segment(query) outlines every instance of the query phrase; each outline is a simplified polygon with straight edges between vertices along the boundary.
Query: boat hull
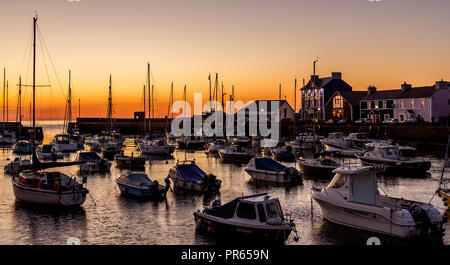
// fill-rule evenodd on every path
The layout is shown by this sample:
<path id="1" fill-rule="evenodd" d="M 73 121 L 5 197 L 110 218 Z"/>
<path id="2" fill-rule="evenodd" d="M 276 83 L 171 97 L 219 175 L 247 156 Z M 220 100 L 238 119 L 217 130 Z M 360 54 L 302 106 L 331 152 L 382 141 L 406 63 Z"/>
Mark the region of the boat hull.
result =
<path id="1" fill-rule="evenodd" d="M 287 184 L 301 182 L 301 179 L 296 179 L 295 177 L 291 176 L 286 176 L 285 172 L 283 171 L 269 171 L 256 169 L 254 168 L 247 167 L 244 169 L 254 182 L 255 181 L 268 182 L 272 183 Z"/>
<path id="2" fill-rule="evenodd" d="M 354 228 L 402 238 L 411 238 L 417 235 L 417 231 L 415 225 L 399 225 L 392 222 L 383 216 L 372 212 L 341 207 L 322 200 L 313 194 L 313 198 L 320 206 L 324 218 L 334 223 Z"/>
<path id="3" fill-rule="evenodd" d="M 79 206 L 85 202 L 86 198 L 87 191 L 75 191 L 63 192 L 59 193 L 55 191 L 47 190 L 40 190 L 33 188 L 23 187 L 14 182 L 13 183 L 13 191 L 15 196 L 18 201 L 29 203 L 46 205 L 57 206 Z"/>
<path id="4" fill-rule="evenodd" d="M 242 154 L 230 153 L 220 152 L 219 150 L 219 155 L 222 160 L 227 162 L 244 163 L 248 163 L 253 157 L 253 155 L 249 154 Z"/>
<path id="5" fill-rule="evenodd" d="M 304 172 L 304 176 L 306 177 L 313 178 L 324 179 L 328 180 L 333 178 L 334 174 L 332 172 L 333 170 L 337 168 L 338 167 L 319 167 L 311 165 L 305 164 L 307 163 L 300 162 L 300 169 Z"/>
<path id="6" fill-rule="evenodd" d="M 144 189 L 145 188 L 139 188 L 128 185 L 125 184 L 117 181 L 117 186 L 118 184 L 119 189 L 123 195 L 141 198 L 155 198 L 153 199 L 160 198 L 164 198 L 166 195 L 168 188 L 157 191 L 156 192 L 148 188 Z"/>
<path id="7" fill-rule="evenodd" d="M 157 155 L 171 155 L 175 150 L 175 146 L 151 146 L 139 145 L 139 147 L 140 151 L 144 154 Z"/>
<path id="8" fill-rule="evenodd" d="M 288 239 L 292 229 L 290 225 L 281 225 L 277 227 L 272 229 L 252 227 L 253 226 L 240 226 L 223 222 L 221 222 L 210 217 L 206 214 L 199 212 L 194 212 L 194 219 L 197 225 L 197 231 L 203 231 L 212 232 L 227 239 L 233 240 L 235 242 L 236 238 L 252 241 L 258 242 L 264 245 L 266 242 L 273 243 L 284 243 Z"/>
<path id="9" fill-rule="evenodd" d="M 431 167 L 431 162 L 427 161 L 417 161 L 409 163 L 400 161 L 398 162 L 394 161 L 382 160 L 373 159 L 362 156 L 358 156 L 359 159 L 362 165 L 373 166 L 382 171 L 388 173 L 409 174 L 413 175 L 422 174 L 426 173 Z"/>
<path id="10" fill-rule="evenodd" d="M 133 168 L 131 169 L 140 168 L 144 168 L 145 166 L 145 157 L 134 157 L 130 159 L 115 159 L 116 165 L 119 168 L 126 169 L 128 169 Z"/>

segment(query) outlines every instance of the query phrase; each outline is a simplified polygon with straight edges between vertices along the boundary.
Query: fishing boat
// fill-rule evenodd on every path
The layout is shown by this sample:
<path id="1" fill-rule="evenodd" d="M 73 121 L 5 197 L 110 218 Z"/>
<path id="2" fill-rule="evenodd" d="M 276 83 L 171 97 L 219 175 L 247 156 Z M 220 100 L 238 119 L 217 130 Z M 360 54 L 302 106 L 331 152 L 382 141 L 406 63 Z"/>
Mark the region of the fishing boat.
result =
<path id="1" fill-rule="evenodd" d="M 272 149 L 271 152 L 274 158 L 279 161 L 290 162 L 296 161 L 295 160 L 296 158 L 292 148 L 291 146 L 280 146 L 282 147 L 277 147 Z"/>
<path id="2" fill-rule="evenodd" d="M 17 142 L 12 146 L 13 152 L 15 154 L 23 155 L 24 154 L 30 154 L 33 152 L 33 148 L 31 143 L 28 141 L 24 140 L 20 140 Z"/>
<path id="3" fill-rule="evenodd" d="M 330 133 L 327 138 L 320 140 L 320 141 L 323 145 L 325 151 L 336 154 L 336 155 L 347 156 L 354 156 L 354 155 L 362 153 L 362 149 L 356 148 L 352 146 L 349 142 L 344 139 L 344 137 L 343 133 L 339 132 L 333 132 L 335 133 Z"/>
<path id="4" fill-rule="evenodd" d="M 251 160 L 254 156 L 251 152 L 244 148 L 240 146 L 228 146 L 218 151 L 220 157 L 222 161 L 226 162 L 239 163 L 246 163 Z"/>
<path id="5" fill-rule="evenodd" d="M 55 160 L 60 159 L 64 157 L 64 154 L 61 152 L 57 151 L 54 147 L 54 146 L 47 144 L 49 145 L 45 145 L 36 148 L 36 153 L 38 158 L 43 160 L 47 160 L 50 159 Z"/>
<path id="6" fill-rule="evenodd" d="M 202 211 L 198 210 L 193 213 L 197 231 L 206 231 L 221 236 L 226 239 L 232 239 L 236 244 L 237 240 L 248 240 L 258 242 L 263 244 L 284 243 L 289 237 L 293 230 L 296 235 L 293 240 L 298 241 L 298 237 L 295 225 L 290 215 L 284 215 L 278 198 L 270 196 L 266 193 L 247 196 L 237 198 L 221 206 L 220 199 L 214 200 L 211 205 Z"/>
<path id="7" fill-rule="evenodd" d="M 8 163 L 8 164 L 4 166 L 4 172 L 9 175 L 16 175 L 25 170 L 29 170 L 32 168 L 32 164 L 30 159 L 21 159 L 18 157 L 17 157 L 12 161 Z"/>
<path id="8" fill-rule="evenodd" d="M 79 149 L 77 143 L 70 139 L 70 135 L 68 134 L 57 134 L 50 143 L 55 149 L 56 150 L 60 152 L 75 152 Z"/>
<path id="9" fill-rule="evenodd" d="M 83 151 L 85 152 L 80 152 L 77 154 L 76 161 L 82 161 L 83 163 L 79 165 L 80 171 L 82 173 L 106 173 L 110 171 L 111 163 L 109 160 L 102 158 L 96 153 L 92 151 Z"/>
<path id="10" fill-rule="evenodd" d="M 201 169 L 196 165 L 195 160 L 188 160 L 184 161 L 178 161 L 174 167 L 170 169 L 168 177 L 172 180 L 174 189 L 189 190 L 199 192 L 212 192 L 219 191 L 221 186 L 221 180 L 217 179 L 215 175 L 211 174 L 207 174 Z"/>
<path id="11" fill-rule="evenodd" d="M 199 136 L 184 136 L 176 139 L 177 146 L 179 149 L 196 150 L 202 149 L 205 147 L 206 143 L 205 139 Z"/>
<path id="12" fill-rule="evenodd" d="M 219 153 L 217 152 L 221 149 L 223 149 L 230 145 L 224 140 L 222 139 L 216 139 L 216 140 L 212 142 L 207 145 L 208 151 L 208 153 Z"/>
<path id="13" fill-rule="evenodd" d="M 170 186 L 170 181 L 166 180 L 166 186 L 160 185 L 157 180 L 152 181 L 146 173 L 140 172 L 127 172 L 122 174 L 116 179 L 116 183 L 118 186 L 122 194 L 126 196 L 132 196 L 140 198 L 151 198 L 158 199 L 165 198 L 168 190 Z"/>
<path id="14" fill-rule="evenodd" d="M 431 162 L 420 159 L 405 157 L 401 156 L 398 150 L 395 146 L 385 145 L 379 145 L 370 150 L 365 152 L 361 155 L 355 155 L 360 161 L 362 165 L 373 166 L 379 170 L 388 173 L 397 173 L 403 175 L 422 175 L 431 168 Z"/>
<path id="15" fill-rule="evenodd" d="M 312 178 L 317 178 L 326 180 L 331 179 L 334 175 L 332 172 L 336 169 L 342 165 L 335 160 L 328 158 L 314 158 L 316 159 L 311 159 L 299 160 L 300 168 L 304 173 L 305 177 Z"/>
<path id="16" fill-rule="evenodd" d="M 312 187 L 312 197 L 320 206 L 323 216 L 328 220 L 335 223 L 351 227 L 403 238 L 410 238 L 423 235 L 427 235 L 431 232 L 438 234 L 442 233 L 442 217 L 438 209 L 429 203 L 425 203 L 381 195 L 378 188 L 376 173 L 371 167 L 353 167 L 352 168 L 340 167 L 332 172 L 336 174 L 327 187 L 322 188 L 316 187 Z"/>
<path id="17" fill-rule="evenodd" d="M 244 169 L 253 181 L 261 181 L 274 183 L 285 184 L 301 184 L 303 181 L 303 172 L 300 171 L 293 167 L 287 167 L 269 158 L 252 158 L 248 164 Z"/>
<path id="18" fill-rule="evenodd" d="M 173 145 L 169 145 L 166 140 L 166 139 L 162 138 L 154 139 L 145 138 L 138 142 L 139 149 L 143 154 L 158 155 L 172 155 L 176 148 L 177 147 Z"/>
<path id="19" fill-rule="evenodd" d="M 295 140 L 285 142 L 286 146 L 290 146 L 295 150 L 301 150 L 301 149 L 305 150 L 310 149 L 314 147 L 314 143 L 316 143 L 325 138 L 325 137 L 308 133 L 303 133 L 295 135 Z"/>
<path id="20" fill-rule="evenodd" d="M 133 152 L 131 156 L 127 156 L 122 152 L 117 154 L 114 157 L 114 161 L 116 162 L 116 166 L 119 168 L 126 169 L 140 169 L 145 168 L 145 157 L 141 156 L 135 156 L 134 157 Z"/>

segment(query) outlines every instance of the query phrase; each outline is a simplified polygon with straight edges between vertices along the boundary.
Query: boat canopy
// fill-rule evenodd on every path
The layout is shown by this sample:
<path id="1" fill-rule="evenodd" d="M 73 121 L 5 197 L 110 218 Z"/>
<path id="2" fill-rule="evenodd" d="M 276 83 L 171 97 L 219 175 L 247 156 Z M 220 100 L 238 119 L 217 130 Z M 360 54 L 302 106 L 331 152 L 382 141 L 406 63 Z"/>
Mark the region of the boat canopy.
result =
<path id="1" fill-rule="evenodd" d="M 79 155 L 79 160 L 81 161 L 96 162 L 102 159 L 98 156 L 98 154 L 94 152 L 80 152 Z"/>
<path id="2" fill-rule="evenodd" d="M 126 175 L 127 180 L 131 183 L 137 185 L 151 185 L 152 183 L 152 182 L 147 175 L 148 174 L 142 173 L 130 173 L 127 177 Z"/>
<path id="3" fill-rule="evenodd" d="M 232 218 L 233 217 L 240 198 L 233 200 L 219 207 L 213 208 L 208 208 L 203 211 L 207 214 L 226 219 Z"/>
<path id="4" fill-rule="evenodd" d="M 178 165 L 177 168 L 178 175 L 182 177 L 187 180 L 199 181 L 203 181 L 203 177 L 207 174 L 196 165 L 194 164 L 184 164 L 182 165 Z"/>
<path id="5" fill-rule="evenodd" d="M 255 158 L 255 165 L 256 169 L 260 170 L 275 171 L 283 171 L 285 170 L 285 166 L 277 162 L 272 159 L 268 158 Z"/>

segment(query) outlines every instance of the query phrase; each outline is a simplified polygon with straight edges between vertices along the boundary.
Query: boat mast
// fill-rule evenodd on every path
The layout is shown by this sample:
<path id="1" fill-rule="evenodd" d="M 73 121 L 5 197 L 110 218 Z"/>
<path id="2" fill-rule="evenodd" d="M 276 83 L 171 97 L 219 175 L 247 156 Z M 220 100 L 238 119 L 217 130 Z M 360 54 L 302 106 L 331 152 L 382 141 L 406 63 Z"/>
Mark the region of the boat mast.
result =
<path id="1" fill-rule="evenodd" d="M 151 84 L 150 69 L 150 63 L 148 62 L 147 78 L 148 84 L 147 83 L 148 95 L 149 99 L 148 102 L 149 120 L 149 125 L 148 127 L 149 131 L 149 135 L 151 135 L 151 122 L 150 118 L 151 104 L 150 97 L 151 91 L 151 87 L 150 82 Z"/>
<path id="2" fill-rule="evenodd" d="M 71 70 L 69 70 L 69 83 L 68 100 L 68 117 L 67 130 L 67 134 L 69 130 L 69 125 L 72 119 L 72 102 L 71 85 Z"/>
<path id="3" fill-rule="evenodd" d="M 212 93 L 211 88 L 211 74 L 210 72 L 208 77 L 209 83 L 209 94 L 210 110 L 210 114 L 212 111 L 212 109 L 211 96 L 212 98 L 211 91 Z"/>
<path id="4" fill-rule="evenodd" d="M 16 118 L 16 122 L 19 121 L 21 125 L 22 118 L 21 109 L 22 111 L 21 104 L 21 76 L 19 76 L 19 83 L 18 100 L 17 109 Z"/>
<path id="5" fill-rule="evenodd" d="M 151 88 L 151 104 L 152 108 L 151 110 L 152 118 L 154 118 L 154 86 L 152 83 Z"/>
<path id="6" fill-rule="evenodd" d="M 143 123 L 144 131 L 143 129 L 144 133 L 144 137 L 146 134 L 146 128 L 147 130 L 146 125 L 146 87 L 144 83 L 143 88 L 143 104 L 144 110 L 143 108 L 144 116 Z"/>
<path id="7" fill-rule="evenodd" d="M 112 78 L 110 73 L 109 88 L 108 106 L 107 115 L 108 122 L 107 125 L 107 131 L 111 131 L 112 129 L 112 87 L 111 89 L 112 83 Z"/>
<path id="8" fill-rule="evenodd" d="M 81 111 L 81 108 L 80 97 L 78 101 L 79 102 L 78 107 L 78 118 L 81 118 L 81 113 L 80 115 Z"/>
<path id="9" fill-rule="evenodd" d="M 4 133 L 5 123 L 5 90 L 6 74 L 6 68 L 4 68 L 4 74 L 3 91 L 3 108 L 2 125 L 2 133 Z"/>
<path id="10" fill-rule="evenodd" d="M 33 111 L 33 130 L 32 141 L 32 145 L 35 146 L 36 133 L 35 122 L 35 95 L 36 79 L 35 77 L 36 73 L 36 29 L 37 17 L 37 13 L 36 15 L 33 19 L 33 101 L 32 99 L 33 108 L 32 113 Z"/>
<path id="11" fill-rule="evenodd" d="M 297 87 L 297 78 L 295 78 L 294 83 L 294 136 L 296 133 L 296 118 L 297 120 L 296 111 L 296 103 L 297 99 L 296 95 L 297 95 L 296 91 Z"/>
<path id="12" fill-rule="evenodd" d="M 7 80 L 6 91 L 6 121 L 8 124 L 9 120 L 9 98 L 8 100 L 9 94 L 9 85 Z"/>
<path id="13" fill-rule="evenodd" d="M 218 93 L 218 73 L 216 73 L 215 82 L 215 112 L 217 109 Z"/>

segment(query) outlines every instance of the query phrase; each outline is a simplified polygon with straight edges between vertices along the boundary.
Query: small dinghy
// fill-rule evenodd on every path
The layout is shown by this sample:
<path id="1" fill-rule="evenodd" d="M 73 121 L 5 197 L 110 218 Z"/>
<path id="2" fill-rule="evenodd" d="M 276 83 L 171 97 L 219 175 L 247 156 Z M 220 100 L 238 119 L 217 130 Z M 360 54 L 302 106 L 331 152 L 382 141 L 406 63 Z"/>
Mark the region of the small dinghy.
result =
<path id="1" fill-rule="evenodd" d="M 304 172 L 305 176 L 309 178 L 330 179 L 334 176 L 333 171 L 337 168 L 341 166 L 340 163 L 335 160 L 327 158 L 317 158 L 313 159 L 299 160 L 300 168 Z"/>
<path id="2" fill-rule="evenodd" d="M 64 157 L 64 155 L 63 153 L 58 151 L 51 145 L 43 145 L 43 146 L 36 148 L 36 153 L 38 158 L 44 160 L 48 160 L 50 159 L 55 160 L 60 159 Z"/>
<path id="3" fill-rule="evenodd" d="M 443 218 L 438 210 L 430 204 L 398 198 L 390 197 L 386 195 L 381 195 L 379 191 L 376 176 L 376 172 L 370 167 L 364 167 L 348 168 L 340 167 L 332 172 L 336 174 L 329 185 L 323 188 L 312 187 L 312 197 L 320 206 L 324 217 L 330 221 L 339 224 L 351 227 L 375 232 L 403 238 L 410 238 L 418 236 L 425 236 L 431 233 L 441 234 Z"/>
<path id="4" fill-rule="evenodd" d="M 218 180 L 215 175 L 211 174 L 207 174 L 196 165 L 194 159 L 189 161 L 177 161 L 177 163 L 174 167 L 169 170 L 169 178 L 172 180 L 174 189 L 189 190 L 199 192 L 212 192 L 219 191 L 221 184 L 221 180 Z"/>
<path id="5" fill-rule="evenodd" d="M 79 165 L 80 171 L 82 173 L 106 173 L 110 171 L 111 163 L 111 162 L 106 159 L 101 158 L 97 153 L 90 151 L 86 151 L 84 152 L 79 152 L 77 155 L 77 161 L 83 161 L 84 163 Z"/>
<path id="6" fill-rule="evenodd" d="M 254 155 L 246 149 L 240 146 L 229 146 L 227 147 L 218 151 L 219 155 L 223 162 L 242 163 L 246 163 L 254 157 Z"/>
<path id="7" fill-rule="evenodd" d="M 120 153 L 115 155 L 114 158 L 115 163 L 116 161 L 116 165 L 118 168 L 127 169 L 136 169 L 145 168 L 145 157 L 141 156 L 135 156 L 134 157 L 133 152 L 131 156 L 127 156 L 122 152 Z"/>
<path id="8" fill-rule="evenodd" d="M 17 142 L 12 146 L 13 152 L 15 154 L 23 155 L 24 154 L 32 154 L 33 150 L 33 146 L 32 145 L 29 141 L 24 140 L 20 140 Z"/>
<path id="9" fill-rule="evenodd" d="M 128 196 L 132 196 L 142 198 L 146 198 L 161 199 L 166 197 L 166 194 L 170 186 L 170 181 L 166 180 L 166 186 L 160 185 L 157 180 L 151 181 L 147 174 L 142 172 L 126 172 L 128 173 L 121 174 L 121 176 L 116 179 L 116 183 L 118 186 L 122 194 Z"/>
<path id="10" fill-rule="evenodd" d="M 15 158 L 15 159 L 6 165 L 5 164 L 4 171 L 5 173 L 9 175 L 16 175 L 25 170 L 29 170 L 32 169 L 32 164 L 30 159 L 21 159 L 18 157 Z"/>
<path id="11" fill-rule="evenodd" d="M 251 176 L 252 180 L 284 184 L 296 183 L 301 184 L 303 181 L 303 173 L 295 168 L 291 167 L 287 167 L 269 158 L 252 158 L 244 170 Z"/>
<path id="12" fill-rule="evenodd" d="M 198 210 L 193 213 L 196 224 L 197 231 L 205 231 L 216 234 L 237 244 L 236 239 L 254 241 L 263 244 L 283 243 L 288 239 L 292 230 L 296 233 L 295 224 L 289 215 L 285 216 L 284 215 L 278 198 L 270 196 L 265 193 L 244 197 L 240 197 L 222 205 L 220 200 L 213 201 L 210 206 L 202 211 Z M 297 235 L 293 239 L 298 241 Z"/>
<path id="13" fill-rule="evenodd" d="M 296 158 L 292 147 L 290 146 L 281 146 L 283 147 L 279 147 L 275 148 L 271 151 L 274 158 L 279 161 L 290 162 L 296 161 L 295 160 Z"/>

